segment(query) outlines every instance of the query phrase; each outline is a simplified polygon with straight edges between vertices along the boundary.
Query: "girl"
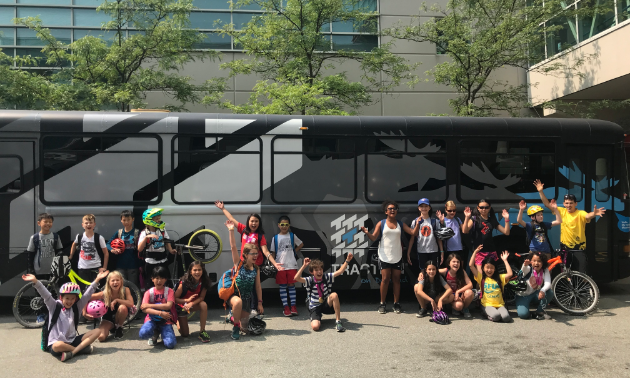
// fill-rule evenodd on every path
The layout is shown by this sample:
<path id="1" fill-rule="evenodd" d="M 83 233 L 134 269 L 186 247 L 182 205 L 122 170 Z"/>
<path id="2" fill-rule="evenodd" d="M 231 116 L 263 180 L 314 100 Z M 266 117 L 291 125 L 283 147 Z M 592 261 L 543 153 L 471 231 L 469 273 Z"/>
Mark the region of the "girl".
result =
<path id="1" fill-rule="evenodd" d="M 443 240 L 444 251 L 461 256 L 468 256 L 468 253 L 464 251 L 464 247 L 462 243 L 461 233 L 462 229 L 462 221 L 456 215 L 456 204 L 452 201 L 447 201 L 445 207 L 445 214 L 443 214 L 439 211 L 436 212 L 436 217 L 440 220 L 441 226 L 450 228 L 454 231 L 454 235 L 450 238 L 444 241 Z M 448 263 L 446 263 L 447 267 Z"/>
<path id="2" fill-rule="evenodd" d="M 222 201 L 216 201 L 215 206 L 222 210 L 225 216 L 236 226 L 237 230 L 241 235 L 241 247 L 240 260 L 245 261 L 245 251 L 244 253 L 245 244 L 253 244 L 257 246 L 257 252 L 262 250 L 262 254 L 259 253 L 255 263 L 259 267 L 263 264 L 264 260 L 263 255 L 268 258 L 277 270 L 280 271 L 285 270 L 282 266 L 276 262 L 274 258 L 270 253 L 267 247 L 267 243 L 262 226 L 261 216 L 258 214 L 250 214 L 247 218 L 246 225 L 244 225 L 239 222 L 226 210 Z M 258 293 L 254 292 L 252 298 L 251 296 L 252 301 L 249 305 L 251 309 L 252 316 L 256 316 L 257 314 L 256 310 L 258 298 Z"/>
<path id="3" fill-rule="evenodd" d="M 470 269 L 479 285 L 482 294 L 481 303 L 482 310 L 489 319 L 494 322 L 502 321 L 505 322 L 510 322 L 511 318 L 503 300 L 502 294 L 503 288 L 509 277 L 512 277 L 513 273 L 511 268 L 507 261 L 509 254 L 507 250 L 502 253 L 501 258 L 504 261 L 507 272 L 506 274 L 499 274 L 495 259 L 491 256 L 486 256 L 483 260 L 481 266 L 481 270 L 478 270 L 476 262 L 477 254 L 483 249 L 483 245 L 479 245 L 474 251 L 469 263 Z"/>
<path id="4" fill-rule="evenodd" d="M 124 281 L 121 273 L 117 271 L 112 271 L 107 277 L 107 283 L 103 291 L 92 295 L 92 300 L 100 300 L 104 302 L 108 311 L 103 317 L 99 328 L 100 332 L 98 339 L 101 343 L 105 341 L 110 333 L 114 333 L 114 339 L 121 339 L 123 335 L 123 330 L 122 326 L 128 315 L 129 309 L 133 308 L 134 304 L 130 289 L 123 285 Z M 85 314 L 86 318 L 91 319 L 89 315 Z"/>
<path id="5" fill-rule="evenodd" d="M 189 336 L 188 317 L 187 317 L 191 310 L 200 312 L 200 330 L 199 339 L 204 343 L 210 342 L 210 338 L 205 329 L 207 318 L 207 305 L 205 299 L 207 290 L 210 286 L 210 282 L 204 266 L 200 261 L 193 261 L 189 266 L 188 270 L 181 279 L 176 289 L 175 296 L 176 309 L 178 310 L 178 321 L 177 325 L 180 333 L 183 337 Z"/>
<path id="6" fill-rule="evenodd" d="M 438 311 L 442 310 L 444 304 L 451 303 L 453 299 L 452 290 L 450 286 L 446 282 L 441 275 L 437 274 L 438 268 L 436 264 L 432 261 L 428 261 L 423 272 L 421 272 L 418 279 L 419 281 L 414 287 L 414 291 L 420 306 L 420 307 L 417 317 L 425 317 L 428 313 L 430 303 L 432 311 Z"/>
<path id="7" fill-rule="evenodd" d="M 432 210 L 428 198 L 421 198 L 418 202 L 419 217 L 412 222 L 411 227 L 415 230 L 408 247 L 407 256 L 407 260 L 411 266 L 411 252 L 414 236 L 418 236 L 417 244 L 417 248 L 419 267 L 422 270 L 428 260 L 433 261 L 439 266 L 444 262 L 444 251 L 442 241 L 435 236 L 435 232 L 440 228 L 439 222 L 435 218 L 431 218 Z"/>
<path id="8" fill-rule="evenodd" d="M 174 291 L 165 286 L 169 272 L 165 267 L 157 266 L 152 270 L 151 277 L 154 286 L 146 291 L 144 295 L 141 310 L 147 314 L 145 321 L 139 332 L 140 339 L 147 340 L 150 346 L 156 345 L 158 337 L 161 333 L 164 346 L 168 349 L 173 349 L 176 344 L 176 337 L 172 327 L 176 317 L 174 306 Z"/>
<path id="9" fill-rule="evenodd" d="M 450 253 L 446 260 L 446 266 L 449 268 L 440 269 L 440 274 L 444 276 L 446 281 L 453 292 L 453 300 L 452 307 L 454 316 L 459 316 L 462 310 L 465 318 L 471 318 L 469 307 L 473 299 L 472 283 L 464 270 L 461 258 L 458 254 Z"/>
<path id="10" fill-rule="evenodd" d="M 548 304 L 553 298 L 553 293 L 551 289 L 551 277 L 548 268 L 548 260 L 544 253 L 533 251 L 528 256 L 524 262 L 521 270 L 524 277 L 530 276 L 527 282 L 527 289 L 523 292 L 517 292 L 516 300 L 517 312 L 520 319 L 530 319 L 529 305 L 533 301 L 539 301 L 536 312 L 536 319 L 541 320 L 552 319 L 544 310 L 543 297 Z"/>
<path id="11" fill-rule="evenodd" d="M 400 278 L 401 274 L 403 253 L 402 234 L 403 230 L 410 235 L 414 232 L 410 227 L 396 219 L 397 212 L 399 208 L 398 204 L 394 201 L 386 200 L 382 205 L 382 209 L 387 217 L 376 224 L 374 231 L 370 234 L 365 226 L 360 228 L 371 241 L 376 241 L 382 233 L 381 241 L 378 248 L 378 260 L 382 278 L 380 286 L 380 304 L 377 311 L 382 314 L 386 314 L 386 300 L 390 279 L 393 282 L 394 302 L 393 308 L 395 313 L 401 313 L 402 311 L 399 301 L 400 287 Z"/>
<path id="12" fill-rule="evenodd" d="M 233 261 L 234 266 L 238 273 L 235 279 L 235 290 L 234 294 L 228 301 L 232 315 L 231 320 L 234 326 L 231 335 L 232 339 L 237 340 L 240 338 L 240 331 L 247 332 L 247 321 L 249 317 L 249 306 L 243 307 L 243 304 L 249 304 L 255 291 L 257 294 L 258 298 L 262 298 L 262 292 L 260 280 L 259 268 L 255 263 L 259 253 L 256 245 L 249 243 L 244 244 L 242 250 L 242 256 L 246 259 L 242 262 L 236 246 L 234 234 L 234 222 L 229 220 L 225 223 L 228 228 Z M 262 299 L 257 299 L 257 308 L 259 315 L 264 313 Z"/>
<path id="13" fill-rule="evenodd" d="M 562 223 L 562 219 L 557 209 L 556 201 L 552 199 L 549 203 L 549 207 L 556 216 L 556 220 L 552 222 L 543 222 L 543 208 L 536 205 L 532 206 L 527 210 L 527 214 L 531 217 L 531 223 L 527 223 L 523 221 L 523 213 L 527 206 L 526 202 L 523 199 L 519 204 L 519 211 L 517 221 L 526 231 L 529 242 L 528 248 L 533 252 L 534 251 L 545 253 L 548 260 L 552 249 L 549 241 L 548 234 L 549 229 Z"/>
<path id="14" fill-rule="evenodd" d="M 501 226 L 497 220 L 494 212 L 488 200 L 483 199 L 478 202 L 477 208 L 473 211 L 467 206 L 464 211 L 465 219 L 462 228 L 462 232 L 466 234 L 472 231 L 473 248 L 477 249 L 480 246 L 484 247 L 478 251 L 475 263 L 479 270 L 483 260 L 488 256 L 492 258 L 496 261 L 498 259 L 496 251 L 497 250 L 493 240 L 493 230 L 496 229 L 505 235 L 509 235 L 510 231 L 509 214 L 507 210 L 503 208 L 502 215 L 505 220 L 505 226 Z"/>

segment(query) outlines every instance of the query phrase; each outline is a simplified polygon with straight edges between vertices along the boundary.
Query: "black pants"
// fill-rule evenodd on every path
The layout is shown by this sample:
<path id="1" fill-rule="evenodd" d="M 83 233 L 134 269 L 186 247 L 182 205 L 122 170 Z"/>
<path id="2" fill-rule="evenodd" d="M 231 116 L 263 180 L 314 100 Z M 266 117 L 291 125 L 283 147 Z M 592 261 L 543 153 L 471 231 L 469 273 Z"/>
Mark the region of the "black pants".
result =
<path id="1" fill-rule="evenodd" d="M 563 261 L 566 259 L 566 266 L 572 270 L 578 271 L 587 274 L 587 256 L 585 250 L 580 250 L 572 249 L 561 243 L 560 249 L 561 257 Z"/>
<path id="2" fill-rule="evenodd" d="M 144 277 L 145 291 L 155 286 L 154 285 L 152 280 L 152 276 L 153 270 L 157 267 L 161 266 L 165 268 L 167 272 L 167 279 L 166 286 L 171 287 L 173 286 L 170 282 L 170 272 L 168 269 L 169 262 L 167 261 L 162 263 L 156 264 L 145 263 L 144 267 L 144 271 L 143 273 Z"/>
<path id="3" fill-rule="evenodd" d="M 425 269 L 426 266 L 425 266 L 428 261 L 433 261 L 434 265 L 435 264 L 439 269 L 441 264 L 440 258 L 441 260 L 441 252 L 435 252 L 431 253 L 418 253 L 418 261 L 420 269 Z"/>

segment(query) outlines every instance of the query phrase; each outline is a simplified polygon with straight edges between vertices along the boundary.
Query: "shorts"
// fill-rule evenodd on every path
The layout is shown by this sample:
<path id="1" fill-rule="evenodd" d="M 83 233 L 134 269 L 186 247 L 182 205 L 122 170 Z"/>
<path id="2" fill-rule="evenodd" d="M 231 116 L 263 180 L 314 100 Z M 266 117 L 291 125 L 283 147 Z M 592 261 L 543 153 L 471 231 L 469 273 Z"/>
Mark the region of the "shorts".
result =
<path id="1" fill-rule="evenodd" d="M 297 272 L 297 269 L 292 269 L 288 270 L 278 271 L 275 278 L 276 279 L 276 283 L 282 285 L 289 284 L 293 284 L 296 282 L 294 278 Z"/>
<path id="2" fill-rule="evenodd" d="M 115 324 L 115 319 L 117 311 L 119 307 L 118 303 L 113 311 L 112 309 L 108 307 L 108 309 L 105 315 L 103 315 L 102 320 L 108 321 L 112 323 L 113 324 Z"/>
<path id="3" fill-rule="evenodd" d="M 475 264 L 477 265 L 481 265 L 483 261 L 487 256 L 492 256 L 496 262 L 497 259 L 498 261 L 498 257 L 496 252 L 478 252 L 475 257 Z"/>
<path id="4" fill-rule="evenodd" d="M 318 306 L 313 308 L 309 308 L 310 320 L 312 321 L 314 320 L 321 321 L 322 315 L 331 315 L 335 314 L 335 311 L 333 307 L 329 305 L 327 300 L 325 300 L 324 303 Z"/>
<path id="5" fill-rule="evenodd" d="M 391 269 L 398 270 L 402 270 L 402 265 L 403 261 L 402 258 L 396 263 L 390 263 L 384 262 L 379 259 L 378 262 L 379 266 L 379 270 Z"/>
<path id="6" fill-rule="evenodd" d="M 175 304 L 175 306 L 177 313 L 178 317 L 189 317 L 187 316 L 191 313 L 185 310 L 184 311 L 183 305 L 177 304 Z M 190 309 L 193 311 L 195 311 L 191 309 L 193 308 Z"/>
<path id="7" fill-rule="evenodd" d="M 81 344 L 84 334 L 79 334 L 81 335 L 77 335 L 74 340 L 70 343 L 65 343 L 72 346 L 76 348 L 77 346 Z M 57 352 L 53 351 L 52 346 L 51 344 L 50 346 L 50 353 L 55 357 L 61 357 L 62 353 L 63 352 Z"/>

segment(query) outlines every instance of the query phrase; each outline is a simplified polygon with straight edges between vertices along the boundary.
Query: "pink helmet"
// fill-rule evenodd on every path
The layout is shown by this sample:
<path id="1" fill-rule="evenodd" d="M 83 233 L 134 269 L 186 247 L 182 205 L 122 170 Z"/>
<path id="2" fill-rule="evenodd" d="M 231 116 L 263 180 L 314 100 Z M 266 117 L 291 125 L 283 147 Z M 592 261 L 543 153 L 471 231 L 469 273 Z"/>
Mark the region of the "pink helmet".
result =
<path id="1" fill-rule="evenodd" d="M 59 294 L 60 298 L 65 294 L 73 294 L 80 295 L 81 291 L 79 285 L 75 284 L 71 282 L 69 282 L 62 285 L 59 291 Z"/>
<path id="2" fill-rule="evenodd" d="M 88 303 L 87 308 L 87 314 L 94 318 L 99 318 L 106 314 L 107 310 L 105 306 L 104 302 L 103 302 L 99 300 L 93 300 Z"/>

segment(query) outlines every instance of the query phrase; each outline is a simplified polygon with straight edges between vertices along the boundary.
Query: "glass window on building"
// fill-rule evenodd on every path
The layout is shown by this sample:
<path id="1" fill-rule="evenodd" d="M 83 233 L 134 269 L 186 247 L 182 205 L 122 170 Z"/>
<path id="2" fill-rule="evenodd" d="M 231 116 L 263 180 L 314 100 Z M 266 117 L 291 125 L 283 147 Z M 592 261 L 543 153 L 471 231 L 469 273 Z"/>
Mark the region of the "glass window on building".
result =
<path id="1" fill-rule="evenodd" d="M 103 39 L 107 44 L 107 45 L 111 45 L 113 41 L 116 36 L 116 32 L 109 30 L 102 30 L 98 29 L 94 30 L 84 29 L 75 29 L 74 32 L 74 41 L 82 38 L 88 35 L 99 38 Z M 125 31 L 123 31 L 123 37 L 125 37 Z"/>
<path id="2" fill-rule="evenodd" d="M 101 5 L 102 4 L 102 0 L 74 0 L 73 3 L 75 5 L 88 6 L 92 6 L 97 7 Z"/>
<path id="3" fill-rule="evenodd" d="M 334 50 L 348 50 L 370 52 L 373 48 L 378 47 L 378 36 L 374 35 L 332 35 L 333 47 Z"/>
<path id="4" fill-rule="evenodd" d="M 38 38 L 37 38 L 35 30 L 24 28 L 17 28 L 17 45 L 22 46 L 44 46 L 47 44 Z M 54 37 L 60 42 L 66 44 L 71 44 L 71 31 L 68 29 L 50 29 L 50 34 Z"/>
<path id="5" fill-rule="evenodd" d="M 0 25 L 13 25 L 12 19 L 15 18 L 15 8 L 13 7 L 0 7 Z"/>
<path id="6" fill-rule="evenodd" d="M 189 19 L 191 24 L 191 28 L 200 29 L 216 29 L 222 27 L 223 25 L 231 23 L 231 17 L 230 13 L 204 12 L 191 12 Z"/>
<path id="7" fill-rule="evenodd" d="M 12 28 L 0 28 L 0 45 L 5 46 L 15 45 L 14 44 L 14 29 Z"/>
<path id="8" fill-rule="evenodd" d="M 593 16 L 585 16 L 579 18 L 579 25 L 580 41 L 583 41 L 596 35 L 610 28 L 616 24 L 615 21 L 614 0 L 599 0 L 598 7 L 609 10 L 603 14 L 596 14 Z M 578 2 L 578 8 L 582 8 L 582 2 Z"/>
<path id="9" fill-rule="evenodd" d="M 74 9 L 74 26 L 100 27 L 105 23 L 111 21 L 111 16 L 103 12 L 97 12 L 96 9 Z"/>
<path id="10" fill-rule="evenodd" d="M 71 5 L 71 0 L 17 0 L 18 5 L 19 4 L 23 4 L 42 5 Z"/>
<path id="11" fill-rule="evenodd" d="M 618 0 L 616 1 L 617 7 L 617 13 L 618 21 L 619 23 L 630 18 L 629 16 L 630 10 L 630 0 Z"/>
<path id="12" fill-rule="evenodd" d="M 563 51 L 576 44 L 578 39 L 577 36 L 577 31 L 575 19 L 572 17 L 569 18 L 565 17 L 557 17 L 545 23 L 546 25 L 547 51 L 547 56 L 551 56 Z"/>
<path id="13" fill-rule="evenodd" d="M 68 8 L 51 8 L 29 7 L 17 7 L 17 18 L 32 17 L 38 16 L 41 20 L 43 26 L 67 26 L 71 25 L 71 10 Z"/>
<path id="14" fill-rule="evenodd" d="M 198 8 L 201 9 L 229 9 L 229 4 L 228 0 L 193 0 L 193 5 Z"/>
<path id="15" fill-rule="evenodd" d="M 227 50 L 231 49 L 231 38 L 228 36 L 223 36 L 217 33 L 211 32 L 204 32 L 206 38 L 201 42 L 194 45 L 195 48 L 200 49 L 216 49 Z"/>
<path id="16" fill-rule="evenodd" d="M 251 21 L 253 17 L 262 15 L 259 13 L 233 13 L 232 16 L 233 22 L 237 30 L 241 30 L 242 29 Z"/>

